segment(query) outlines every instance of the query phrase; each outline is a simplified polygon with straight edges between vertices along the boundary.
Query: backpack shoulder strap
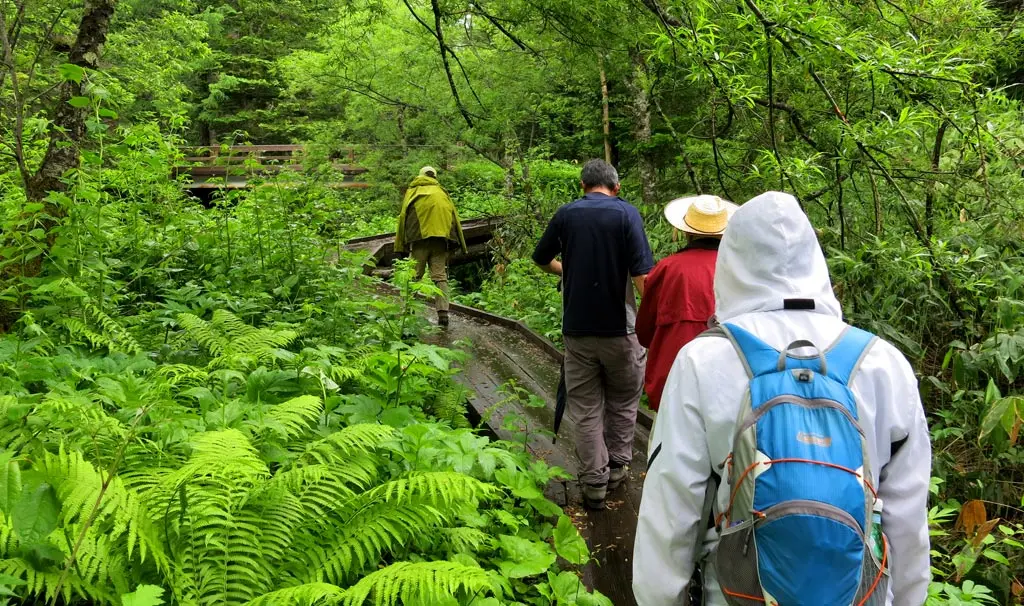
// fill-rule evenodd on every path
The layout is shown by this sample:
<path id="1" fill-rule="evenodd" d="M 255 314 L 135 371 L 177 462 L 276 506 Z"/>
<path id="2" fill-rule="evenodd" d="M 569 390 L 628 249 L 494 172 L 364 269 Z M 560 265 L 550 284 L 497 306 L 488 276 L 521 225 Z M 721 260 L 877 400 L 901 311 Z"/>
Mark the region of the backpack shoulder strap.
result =
<path id="1" fill-rule="evenodd" d="M 850 326 L 844 330 L 840 336 L 828 349 L 825 353 L 827 363 L 828 375 L 844 384 L 849 385 L 859 368 L 865 356 L 877 339 L 872 333 Z"/>
<path id="2" fill-rule="evenodd" d="M 727 323 L 719 326 L 733 344 L 750 378 L 776 371 L 779 357 L 779 351 L 775 349 L 744 329 L 732 324 Z"/>

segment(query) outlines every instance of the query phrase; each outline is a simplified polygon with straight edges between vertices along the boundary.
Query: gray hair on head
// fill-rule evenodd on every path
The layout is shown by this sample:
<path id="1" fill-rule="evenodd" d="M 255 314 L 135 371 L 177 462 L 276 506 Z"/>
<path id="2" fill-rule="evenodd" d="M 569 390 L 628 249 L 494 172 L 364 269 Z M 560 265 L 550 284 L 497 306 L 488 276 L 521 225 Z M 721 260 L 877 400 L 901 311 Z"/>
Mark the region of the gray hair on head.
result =
<path id="1" fill-rule="evenodd" d="M 581 180 L 585 189 L 590 189 L 596 187 L 605 187 L 609 189 L 614 189 L 619 183 L 619 177 L 617 171 L 611 164 L 599 159 L 592 159 L 585 164 L 581 172 Z"/>

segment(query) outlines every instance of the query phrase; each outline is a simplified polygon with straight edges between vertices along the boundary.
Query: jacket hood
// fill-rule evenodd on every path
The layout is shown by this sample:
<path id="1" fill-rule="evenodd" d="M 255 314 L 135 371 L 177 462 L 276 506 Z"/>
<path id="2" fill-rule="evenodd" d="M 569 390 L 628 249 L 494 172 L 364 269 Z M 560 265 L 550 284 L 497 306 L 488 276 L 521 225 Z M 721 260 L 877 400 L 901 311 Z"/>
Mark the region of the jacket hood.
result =
<path id="1" fill-rule="evenodd" d="M 436 186 L 440 186 L 440 183 L 434 178 L 423 175 L 421 175 L 414 178 L 411 182 L 409 186 L 410 187 L 430 186 L 431 185 Z"/>
<path id="2" fill-rule="evenodd" d="M 714 286 L 716 303 L 716 317 L 719 322 L 724 322 L 742 314 L 786 309 L 786 300 L 803 300 L 790 307 L 796 309 L 810 309 L 808 301 L 812 299 L 814 312 L 842 318 L 841 307 L 833 292 L 825 258 L 809 220 L 793 196 L 778 192 L 767 192 L 746 202 L 733 215 L 723 236 L 717 260 Z"/>

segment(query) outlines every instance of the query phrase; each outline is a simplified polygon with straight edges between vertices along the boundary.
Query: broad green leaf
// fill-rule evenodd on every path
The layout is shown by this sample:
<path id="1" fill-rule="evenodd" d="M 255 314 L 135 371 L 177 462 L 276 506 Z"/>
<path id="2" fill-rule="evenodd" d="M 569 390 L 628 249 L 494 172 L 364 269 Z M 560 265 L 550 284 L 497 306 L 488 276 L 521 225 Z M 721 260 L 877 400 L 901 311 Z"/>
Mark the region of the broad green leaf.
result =
<path id="1" fill-rule="evenodd" d="M 563 514 L 562 508 L 546 498 L 530 499 L 529 504 L 534 507 L 540 515 L 547 517 L 555 517 Z"/>
<path id="2" fill-rule="evenodd" d="M 14 530 L 23 545 L 29 545 L 41 542 L 56 529 L 60 505 L 53 487 L 46 483 L 40 483 L 34 488 L 24 492 L 14 507 L 12 513 Z"/>
<path id="3" fill-rule="evenodd" d="M 581 565 L 586 563 L 590 557 L 588 546 L 568 516 L 562 514 L 553 533 L 555 548 L 559 556 L 572 564 Z"/>
<path id="4" fill-rule="evenodd" d="M 556 559 L 556 555 L 548 544 L 540 541 L 532 541 L 518 537 L 507 535 L 500 535 L 499 544 L 505 560 L 498 564 L 504 576 L 515 579 L 539 575 L 547 571 Z"/>
<path id="5" fill-rule="evenodd" d="M 512 494 L 520 499 L 530 500 L 543 498 L 543 494 L 534 481 L 529 475 L 512 469 L 503 469 L 495 471 L 495 479 L 504 486 L 508 487 Z"/>
<path id="6" fill-rule="evenodd" d="M 85 70 L 80 66 L 68 63 L 58 66 L 58 72 L 61 78 L 67 81 L 72 81 L 77 83 L 81 83 L 85 75 Z"/>
<path id="7" fill-rule="evenodd" d="M 65 297 L 75 297 L 84 298 L 88 297 L 88 293 L 79 287 L 72 281 L 66 278 L 60 278 L 60 279 L 49 282 L 35 289 L 35 293 L 55 293 Z"/>
<path id="8" fill-rule="evenodd" d="M 397 428 L 401 428 L 416 423 L 416 419 L 409 407 L 405 406 L 399 406 L 397 407 L 389 408 L 383 411 L 380 416 L 381 423 Z"/>
<path id="9" fill-rule="evenodd" d="M 122 595 L 122 606 L 159 606 L 165 603 L 161 596 L 163 595 L 164 589 L 160 587 L 151 585 L 140 585 L 135 592 Z"/>
<path id="10" fill-rule="evenodd" d="M 1016 396 L 994 399 L 982 420 L 979 437 L 979 443 L 987 437 L 999 426 L 1009 434 L 1016 422 L 1019 408 L 1024 407 L 1024 398 Z"/>
<path id="11" fill-rule="evenodd" d="M 103 118 L 112 119 L 118 119 L 118 114 L 114 111 L 107 108 L 100 108 L 98 111 L 99 116 Z"/>
<path id="12" fill-rule="evenodd" d="M 1002 564 L 1006 566 L 1010 566 L 1009 560 L 1002 554 L 997 551 L 991 549 L 983 550 L 983 555 L 989 559 L 997 562 Z"/>
<path id="13" fill-rule="evenodd" d="M 567 571 L 563 571 L 556 576 L 550 573 L 548 575 L 549 584 L 554 595 L 556 602 L 559 606 L 569 606 L 577 604 L 579 596 L 587 593 L 587 589 L 576 575 Z"/>
<path id="14" fill-rule="evenodd" d="M 89 97 L 77 96 L 71 98 L 68 102 L 72 107 L 79 108 L 84 108 L 90 106 L 91 100 Z"/>
<path id="15" fill-rule="evenodd" d="M 990 379 L 987 385 L 985 393 L 985 402 L 989 403 L 993 402 L 998 399 L 1001 398 L 1001 394 L 994 380 Z"/>

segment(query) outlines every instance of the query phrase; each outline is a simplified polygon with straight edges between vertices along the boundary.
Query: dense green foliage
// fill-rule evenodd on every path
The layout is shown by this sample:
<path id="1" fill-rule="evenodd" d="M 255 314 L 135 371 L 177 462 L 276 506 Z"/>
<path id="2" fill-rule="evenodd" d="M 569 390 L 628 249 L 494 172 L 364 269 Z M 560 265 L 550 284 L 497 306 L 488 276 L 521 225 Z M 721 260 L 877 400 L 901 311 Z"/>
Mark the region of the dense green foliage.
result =
<path id="1" fill-rule="evenodd" d="M 639 2 L 400 0 L 121 0 L 0 1 L 0 379 L 0 586 L 39 602 L 90 601 L 113 604 L 232 603 L 598 604 L 554 558 L 582 564 L 577 535 L 538 489 L 560 472 L 535 463 L 513 445 L 490 442 L 467 427 L 459 408 L 466 395 L 451 379 L 460 353 L 425 344 L 407 269 L 396 272 L 404 296 L 387 296 L 338 245 L 349 237 L 391 231 L 402 188 L 422 163 L 438 166 L 464 217 L 502 215 L 507 219 L 493 243 L 493 271 L 462 301 L 516 317 L 556 339 L 560 320 L 556 282 L 533 267 L 527 256 L 550 213 L 576 195 L 578 162 L 608 152 L 623 173 L 625 196 L 639 204 L 658 257 L 677 247 L 660 215 L 661 203 L 688 192 L 715 193 L 740 202 L 768 188 L 795 193 L 819 229 L 847 317 L 897 344 L 917 368 L 933 432 L 933 604 L 1012 603 L 1024 597 L 1024 425 L 1023 127 L 1018 89 L 1024 48 L 1018 3 L 1009 1 L 643 0 Z M 245 192 L 220 192 L 204 205 L 186 196 L 171 175 L 184 144 L 309 143 L 306 166 Z M 364 191 L 337 191 L 334 164 L 352 150 L 372 184 Z"/>
<path id="2" fill-rule="evenodd" d="M 346 253 L 334 264 L 319 232 L 325 198 L 340 206 L 338 195 L 312 185 L 296 189 L 277 184 L 205 209 L 163 186 L 125 201 L 109 190 L 122 180 L 140 183 L 166 180 L 166 162 L 138 162 L 161 151 L 162 140 L 128 128 L 107 168 L 81 171 L 70 195 L 77 198 L 50 252 L 58 275 L 25 280 L 17 293 L 26 312 L 0 345 L 2 489 L 0 525 L 0 572 L 20 580 L 29 594 L 114 604 L 140 584 L 163 588 L 169 602 L 187 604 L 363 603 L 451 603 L 457 596 L 474 604 L 579 593 L 581 603 L 603 603 L 554 569 L 556 553 L 579 565 L 590 557 L 575 529 L 540 489 L 562 471 L 531 461 L 519 446 L 491 442 L 468 428 L 462 407 L 467 394 L 450 379 L 459 353 L 415 341 L 424 324 L 411 293 L 396 300 L 380 294 L 361 270 L 361 259 Z"/>

